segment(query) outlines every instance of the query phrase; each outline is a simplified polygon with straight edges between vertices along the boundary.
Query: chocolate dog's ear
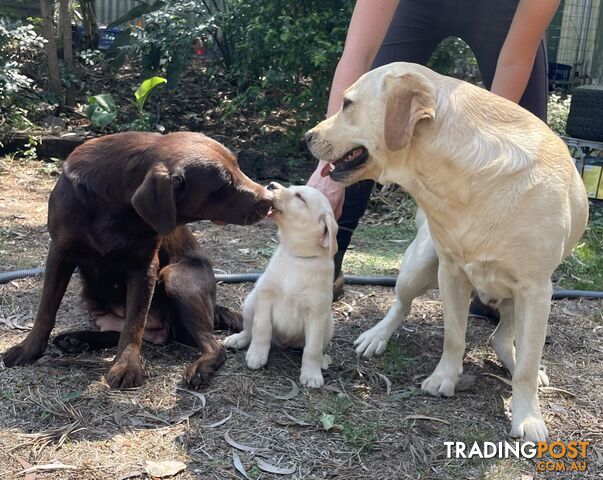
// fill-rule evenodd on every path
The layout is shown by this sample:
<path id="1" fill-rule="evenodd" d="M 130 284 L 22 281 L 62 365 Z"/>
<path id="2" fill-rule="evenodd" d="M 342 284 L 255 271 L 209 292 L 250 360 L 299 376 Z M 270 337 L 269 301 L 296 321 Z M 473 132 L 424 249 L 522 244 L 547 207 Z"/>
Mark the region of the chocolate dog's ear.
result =
<path id="1" fill-rule="evenodd" d="M 435 101 L 431 87 L 422 79 L 418 76 L 413 74 L 406 74 L 402 75 L 386 77 L 384 84 L 386 99 L 384 122 L 384 130 L 385 144 L 388 149 L 395 151 L 406 147 L 410 142 L 413 136 L 416 123 L 421 120 L 426 119 L 434 120 L 435 114 Z"/>
<path id="2" fill-rule="evenodd" d="M 329 213 L 324 213 L 320 215 L 319 220 L 323 226 L 324 230 L 321 236 L 320 243 L 321 247 L 330 249 L 329 250 L 330 257 L 333 257 L 337 253 L 338 249 L 337 237 L 338 225 L 333 215 Z"/>
<path id="3" fill-rule="evenodd" d="M 132 197 L 132 204 L 137 213 L 161 235 L 166 235 L 176 228 L 176 209 L 171 177 L 166 167 L 160 164 L 153 167 L 147 174 L 145 178 Z"/>

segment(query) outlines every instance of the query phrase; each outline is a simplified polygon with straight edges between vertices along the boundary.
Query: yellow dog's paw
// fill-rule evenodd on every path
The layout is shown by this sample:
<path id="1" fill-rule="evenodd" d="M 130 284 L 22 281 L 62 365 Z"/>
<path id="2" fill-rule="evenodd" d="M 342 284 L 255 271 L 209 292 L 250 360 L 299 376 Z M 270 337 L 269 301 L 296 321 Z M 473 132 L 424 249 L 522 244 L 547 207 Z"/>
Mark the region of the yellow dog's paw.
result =
<path id="1" fill-rule="evenodd" d="M 547 440 L 548 434 L 547 428 L 541 416 L 529 415 L 523 419 L 519 419 L 517 422 L 513 419 L 510 436 L 514 438 L 522 438 L 527 442 L 543 442 Z"/>
<path id="2" fill-rule="evenodd" d="M 246 361 L 248 368 L 253 370 L 258 369 L 266 365 L 268 358 L 269 352 L 267 348 L 266 350 L 255 348 L 252 345 L 247 352 L 246 357 Z"/>
<path id="3" fill-rule="evenodd" d="M 390 334 L 383 328 L 377 325 L 364 332 L 356 339 L 354 343 L 357 356 L 362 356 L 366 358 L 381 355 L 386 349 Z"/>
<path id="4" fill-rule="evenodd" d="M 424 380 L 421 386 L 422 390 L 434 396 L 443 396 L 452 397 L 454 394 L 455 387 L 458 380 L 458 376 L 451 376 L 436 372 Z"/>
<path id="5" fill-rule="evenodd" d="M 305 368 L 302 367 L 300 378 L 300 382 L 301 384 L 311 388 L 318 388 L 323 387 L 324 381 L 320 368 L 317 369 Z"/>
<path id="6" fill-rule="evenodd" d="M 226 348 L 233 349 L 239 349 L 244 348 L 250 344 L 250 338 L 242 332 L 231 335 L 227 337 L 223 340 L 223 344 Z"/>

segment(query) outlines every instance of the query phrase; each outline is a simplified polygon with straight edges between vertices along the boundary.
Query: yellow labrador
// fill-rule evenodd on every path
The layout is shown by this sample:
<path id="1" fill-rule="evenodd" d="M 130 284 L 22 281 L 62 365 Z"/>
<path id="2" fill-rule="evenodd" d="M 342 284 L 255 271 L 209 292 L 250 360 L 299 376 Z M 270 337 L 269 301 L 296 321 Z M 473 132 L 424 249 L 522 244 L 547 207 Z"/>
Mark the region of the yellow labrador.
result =
<path id="1" fill-rule="evenodd" d="M 442 357 L 432 375 L 423 382 L 422 389 L 430 394 L 452 396 L 462 370 L 468 310 L 472 289 L 484 300 L 500 309 L 502 319 L 491 339 L 497 354 L 512 376 L 513 387 L 511 436 L 533 441 L 545 440 L 548 434 L 539 407 L 537 393 L 540 360 L 544 343 L 552 290 L 551 274 L 582 236 L 589 215 L 586 191 L 564 143 L 540 120 L 517 105 L 471 84 L 441 75 L 417 64 L 393 63 L 364 74 L 345 94 L 342 110 L 305 134 L 310 151 L 318 158 L 329 162 L 322 174 L 349 185 L 362 179 L 398 183 L 415 198 L 422 212 L 418 213 L 419 234 L 405 254 L 397 284 L 398 301 L 383 321 L 357 339 L 358 352 L 370 355 L 383 351 L 389 337 L 408 312 L 413 298 L 439 283 L 444 309 L 444 345 Z"/>
<path id="2" fill-rule="evenodd" d="M 266 365 L 271 343 L 281 347 L 303 348 L 300 383 L 313 388 L 321 387 L 324 383 L 321 369 L 326 369 L 331 361 L 324 352 L 332 337 L 333 331 L 333 319 L 331 310 L 334 269 L 333 257 L 337 250 L 337 226 L 329 200 L 319 191 L 309 186 L 294 186 L 286 188 L 273 181 L 267 188 L 273 192 L 273 205 L 270 216 L 278 226 L 280 242 L 265 271 L 246 300 L 243 308 L 244 328 L 242 332 L 227 337 L 223 343 L 229 348 L 243 348 L 249 345 L 246 357 L 247 366 L 254 370 Z"/>

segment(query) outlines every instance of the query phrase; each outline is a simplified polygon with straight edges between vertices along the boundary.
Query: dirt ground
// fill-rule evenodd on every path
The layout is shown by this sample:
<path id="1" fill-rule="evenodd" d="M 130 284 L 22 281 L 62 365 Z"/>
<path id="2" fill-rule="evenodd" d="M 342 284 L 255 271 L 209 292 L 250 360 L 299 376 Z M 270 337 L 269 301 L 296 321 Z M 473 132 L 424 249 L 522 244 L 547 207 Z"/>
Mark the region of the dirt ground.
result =
<path id="1" fill-rule="evenodd" d="M 229 352 L 226 364 L 205 390 L 191 392 L 182 381 L 182 371 L 194 352 L 180 345 L 144 346 L 143 355 L 147 378 L 143 387 L 129 391 L 111 391 L 103 380 L 115 351 L 111 350 L 69 357 L 52 348 L 33 366 L 6 369 L 0 364 L 0 478 L 49 479 L 106 479 L 151 478 L 144 472 L 148 461 L 178 460 L 187 467 L 176 479 L 243 478 L 236 468 L 244 469 L 248 478 L 466 479 L 601 478 L 603 467 L 603 325 L 600 301 L 555 301 L 550 321 L 550 340 L 545 348 L 543 362 L 551 380 L 551 388 L 541 388 L 540 402 L 552 439 L 589 441 L 587 473 L 538 473 L 535 461 L 495 459 L 447 459 L 444 441 L 505 441 L 510 424 L 508 407 L 511 394 L 508 376 L 486 342 L 494 326 L 478 319 L 469 321 L 464 382 L 466 388 L 451 398 L 434 398 L 420 393 L 420 382 L 433 370 L 441 354 L 443 332 L 441 303 L 436 291 L 417 300 L 410 315 L 380 359 L 358 360 L 352 350 L 353 339 L 384 316 L 394 299 L 392 289 L 348 286 L 343 300 L 335 303 L 335 333 L 330 351 L 334 363 L 325 375 L 325 388 L 316 391 L 291 386 L 299 378 L 300 352 L 272 350 L 267 368 L 251 372 L 244 364 L 245 352 Z M 22 163 L 6 159 L 0 165 L 0 271 L 41 266 L 47 249 L 46 200 L 56 179 L 40 171 L 38 162 Z M 217 227 L 202 221 L 192 227 L 217 268 L 229 273 L 259 271 L 264 267 L 276 240 L 276 229 L 267 221 L 252 227 Z M 31 324 L 42 286 L 38 277 L 0 285 L 0 353 L 21 340 Z M 79 304 L 78 280 L 75 276 L 59 312 L 56 333 L 89 323 Z M 251 284 L 218 286 L 220 303 L 239 308 Z M 266 463 L 284 470 L 279 474 L 266 472 Z"/>

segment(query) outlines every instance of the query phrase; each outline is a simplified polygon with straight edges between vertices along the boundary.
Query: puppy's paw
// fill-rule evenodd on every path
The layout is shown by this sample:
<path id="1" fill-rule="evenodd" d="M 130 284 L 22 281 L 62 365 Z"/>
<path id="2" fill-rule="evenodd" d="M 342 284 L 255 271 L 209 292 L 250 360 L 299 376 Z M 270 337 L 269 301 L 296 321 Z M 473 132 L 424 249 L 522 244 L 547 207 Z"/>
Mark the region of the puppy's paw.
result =
<path id="1" fill-rule="evenodd" d="M 321 367 L 322 370 L 327 370 L 332 363 L 332 360 L 330 356 L 331 355 L 325 354 L 323 356 Z"/>
<path id="2" fill-rule="evenodd" d="M 269 349 L 264 349 L 254 348 L 253 346 L 249 348 L 246 354 L 246 361 L 248 368 L 255 370 L 260 368 L 264 366 L 267 362 L 269 351 Z"/>
<path id="3" fill-rule="evenodd" d="M 362 356 L 368 358 L 381 354 L 385 351 L 390 335 L 383 327 L 377 325 L 364 332 L 355 340 L 354 345 L 356 346 L 355 351 L 358 356 Z"/>
<path id="4" fill-rule="evenodd" d="M 548 376 L 544 370 L 540 369 L 539 368 L 538 377 L 538 386 L 541 387 L 548 387 L 549 385 L 549 380 Z"/>
<path id="5" fill-rule="evenodd" d="M 250 342 L 250 338 L 244 332 L 234 334 L 227 337 L 223 340 L 223 344 L 226 348 L 235 349 L 239 349 L 244 348 L 248 346 Z"/>
<path id="6" fill-rule="evenodd" d="M 514 420 L 513 418 L 512 427 L 509 435 L 514 438 L 523 438 L 524 441 L 529 442 L 545 442 L 548 437 L 548 430 L 542 418 L 538 415 L 528 415 L 522 419 Z"/>
<path id="7" fill-rule="evenodd" d="M 304 368 L 302 367 L 300 375 L 300 384 L 312 388 L 321 388 L 324 384 L 324 380 L 320 368 L 316 369 L 312 368 Z"/>
<path id="8" fill-rule="evenodd" d="M 106 377 L 106 381 L 111 388 L 118 389 L 124 389 L 142 386 L 144 379 L 144 374 L 141 362 L 138 356 L 132 354 L 130 355 L 122 355 L 112 366 Z"/>
<path id="9" fill-rule="evenodd" d="M 2 354 L 2 360 L 6 367 L 10 367 L 26 365 L 33 363 L 42 356 L 46 347 L 46 344 L 35 346 L 30 346 L 26 340 L 21 343 L 11 348 Z"/>
<path id="10" fill-rule="evenodd" d="M 421 387 L 422 390 L 432 395 L 437 396 L 443 395 L 449 397 L 453 396 L 455 387 L 458 380 L 458 376 L 447 375 L 441 372 L 436 369 L 433 374 L 423 381 Z"/>

